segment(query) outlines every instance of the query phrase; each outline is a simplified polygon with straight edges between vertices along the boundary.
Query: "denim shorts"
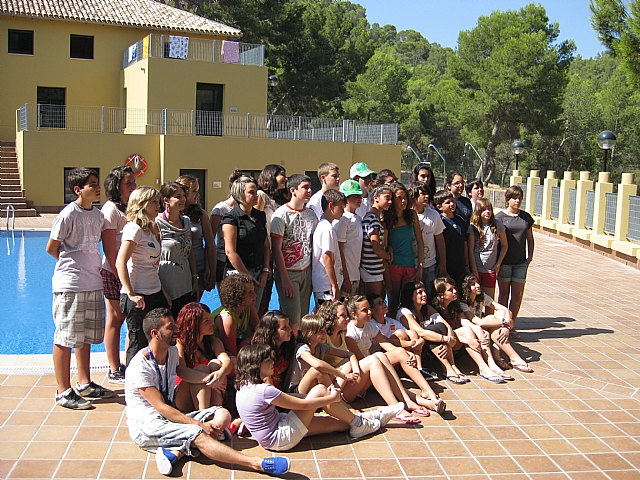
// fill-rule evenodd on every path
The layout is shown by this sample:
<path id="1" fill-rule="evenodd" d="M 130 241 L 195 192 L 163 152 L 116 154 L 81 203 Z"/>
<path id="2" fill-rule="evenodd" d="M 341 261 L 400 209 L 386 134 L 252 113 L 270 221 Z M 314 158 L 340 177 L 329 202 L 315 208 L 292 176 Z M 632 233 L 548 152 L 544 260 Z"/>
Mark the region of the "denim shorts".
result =
<path id="1" fill-rule="evenodd" d="M 503 282 L 524 283 L 526 282 L 527 272 L 529 264 L 527 261 L 521 263 L 516 265 L 508 265 L 502 264 L 499 271 L 498 276 L 498 280 Z"/>

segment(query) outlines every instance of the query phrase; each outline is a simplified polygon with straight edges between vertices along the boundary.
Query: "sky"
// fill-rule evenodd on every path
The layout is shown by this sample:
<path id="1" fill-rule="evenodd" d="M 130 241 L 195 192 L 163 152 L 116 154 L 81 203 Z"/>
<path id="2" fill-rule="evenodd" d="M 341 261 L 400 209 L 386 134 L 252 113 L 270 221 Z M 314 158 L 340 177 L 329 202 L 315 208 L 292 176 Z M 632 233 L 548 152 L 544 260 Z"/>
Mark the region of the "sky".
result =
<path id="1" fill-rule="evenodd" d="M 444 47 L 456 48 L 458 33 L 463 30 L 469 30 L 475 27 L 479 16 L 487 16 L 496 10 L 517 10 L 532 2 L 520 0 L 352 0 L 352 3 L 358 3 L 365 8 L 369 23 L 390 24 L 395 25 L 398 31 L 410 29 L 420 32 L 428 41 L 438 43 Z M 584 58 L 592 58 L 604 50 L 590 24 L 589 0 L 545 0 L 535 2 L 544 6 L 550 21 L 558 23 L 560 28 L 559 41 L 573 39 L 577 47 L 576 53 Z"/>

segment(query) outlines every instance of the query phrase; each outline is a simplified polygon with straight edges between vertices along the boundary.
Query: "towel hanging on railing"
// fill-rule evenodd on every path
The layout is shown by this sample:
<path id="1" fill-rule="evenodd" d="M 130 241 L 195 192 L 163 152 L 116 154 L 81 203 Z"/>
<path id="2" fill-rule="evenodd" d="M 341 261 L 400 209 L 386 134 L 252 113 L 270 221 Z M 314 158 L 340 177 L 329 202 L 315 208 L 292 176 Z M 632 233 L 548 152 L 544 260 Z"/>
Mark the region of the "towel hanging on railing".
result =
<path id="1" fill-rule="evenodd" d="M 169 58 L 187 59 L 189 38 L 187 37 L 169 35 Z"/>
<path id="2" fill-rule="evenodd" d="M 223 63 L 240 63 L 240 46 L 238 42 L 224 40 L 222 43 L 222 51 Z"/>
<path id="3" fill-rule="evenodd" d="M 128 52 L 128 63 L 130 64 L 137 60 L 137 46 L 138 46 L 137 42 L 135 43 L 129 47 Z"/>

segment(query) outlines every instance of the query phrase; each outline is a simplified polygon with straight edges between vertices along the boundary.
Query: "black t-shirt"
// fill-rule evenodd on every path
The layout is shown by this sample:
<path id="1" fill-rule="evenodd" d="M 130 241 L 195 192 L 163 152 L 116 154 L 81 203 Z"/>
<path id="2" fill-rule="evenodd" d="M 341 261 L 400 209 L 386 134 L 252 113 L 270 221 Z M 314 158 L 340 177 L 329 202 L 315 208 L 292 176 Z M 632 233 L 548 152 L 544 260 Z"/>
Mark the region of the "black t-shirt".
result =
<path id="1" fill-rule="evenodd" d="M 263 266 L 264 262 L 264 246 L 267 235 L 266 222 L 266 216 L 264 212 L 253 208 L 250 216 L 245 213 L 238 205 L 222 218 L 221 225 L 234 225 L 237 229 L 236 250 L 245 265 L 248 269 L 254 269 Z M 226 261 L 230 266 L 230 261 Z"/>
<path id="2" fill-rule="evenodd" d="M 465 234 L 463 229 L 456 219 L 452 219 L 442 216 L 442 218 L 445 228 L 443 235 L 445 241 L 446 251 L 446 267 L 449 274 L 455 277 L 465 273 L 466 269 L 464 247 L 465 249 Z"/>
<path id="3" fill-rule="evenodd" d="M 526 244 L 528 231 L 534 223 L 534 221 L 530 214 L 523 210 L 520 210 L 517 216 L 509 215 L 502 211 L 496 214 L 496 220 L 501 221 L 504 226 L 508 244 L 508 248 L 507 253 L 502 263 L 505 265 L 517 265 L 523 263 L 526 259 L 527 253 Z"/>
<path id="4" fill-rule="evenodd" d="M 473 207 L 470 199 L 466 197 L 462 197 L 454 198 L 456 205 L 456 209 L 454 215 L 459 224 L 463 227 L 464 232 L 468 231 L 471 216 L 473 211 Z"/>

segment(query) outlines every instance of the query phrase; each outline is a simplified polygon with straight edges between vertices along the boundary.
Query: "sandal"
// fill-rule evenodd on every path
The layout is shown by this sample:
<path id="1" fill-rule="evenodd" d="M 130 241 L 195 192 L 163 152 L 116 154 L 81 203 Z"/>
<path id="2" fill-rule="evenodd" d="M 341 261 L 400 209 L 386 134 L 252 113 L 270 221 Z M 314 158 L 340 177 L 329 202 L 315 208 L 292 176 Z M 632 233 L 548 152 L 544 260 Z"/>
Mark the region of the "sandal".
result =
<path id="1" fill-rule="evenodd" d="M 421 406 L 411 411 L 412 414 L 417 416 L 420 417 L 429 417 L 430 415 L 430 411 L 425 407 Z"/>
<path id="2" fill-rule="evenodd" d="M 510 363 L 505 361 L 502 357 L 494 357 L 494 360 L 498 367 L 503 370 L 507 370 L 511 368 L 511 364 Z"/>
<path id="3" fill-rule="evenodd" d="M 427 397 L 426 400 L 433 401 L 435 405 L 435 409 L 434 410 L 437 414 L 442 415 L 444 412 L 446 408 L 446 403 L 441 398 L 437 397 Z"/>
<path id="4" fill-rule="evenodd" d="M 508 373 L 506 372 L 501 372 L 497 374 L 504 380 L 509 381 L 515 381 L 515 378 Z"/>
<path id="5" fill-rule="evenodd" d="M 461 385 L 467 383 L 467 381 L 459 377 L 461 376 L 457 375 L 449 375 L 451 376 L 446 376 L 446 380 L 447 380 L 455 384 Z"/>
<path id="6" fill-rule="evenodd" d="M 463 374 L 459 374 L 460 379 L 464 381 L 466 383 L 470 383 L 471 381 L 471 379 L 467 376 Z"/>
<path id="7" fill-rule="evenodd" d="M 495 375 L 483 375 L 479 373 L 478 374 L 479 377 L 489 381 L 496 384 L 505 383 L 505 380 L 501 377 L 503 376 Z"/>
<path id="8" fill-rule="evenodd" d="M 421 423 L 420 419 L 412 416 L 407 416 L 399 417 L 401 416 L 397 416 L 392 418 L 392 420 L 402 424 L 413 425 L 419 424 Z"/>
<path id="9" fill-rule="evenodd" d="M 512 367 L 516 370 L 526 373 L 533 373 L 535 369 L 531 368 L 526 362 L 521 364 L 519 363 L 512 363 Z"/>

